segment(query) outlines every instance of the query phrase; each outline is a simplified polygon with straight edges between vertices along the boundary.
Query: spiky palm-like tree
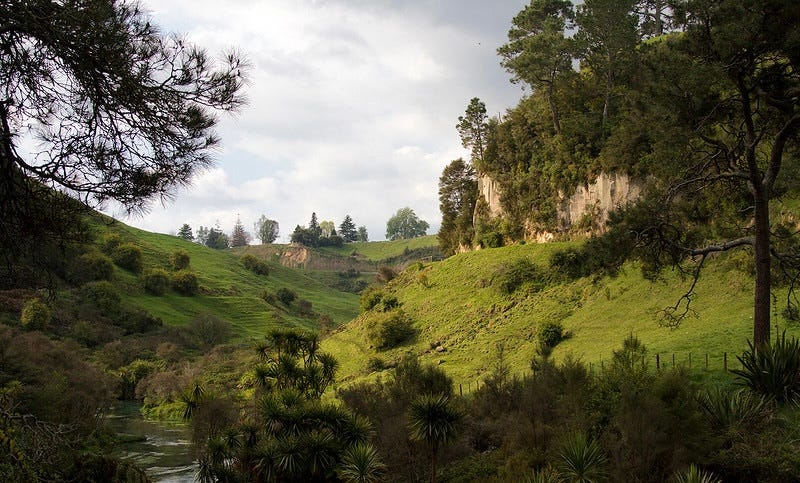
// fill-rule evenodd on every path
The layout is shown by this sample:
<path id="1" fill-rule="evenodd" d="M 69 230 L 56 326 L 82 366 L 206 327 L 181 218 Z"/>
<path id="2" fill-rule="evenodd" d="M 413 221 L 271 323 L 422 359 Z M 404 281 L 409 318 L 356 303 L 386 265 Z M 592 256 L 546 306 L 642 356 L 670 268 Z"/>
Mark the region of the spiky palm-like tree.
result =
<path id="1" fill-rule="evenodd" d="M 693 464 L 691 464 L 688 469 L 684 472 L 676 474 L 675 479 L 676 483 L 720 483 L 723 481 L 712 473 L 699 469 Z"/>
<path id="2" fill-rule="evenodd" d="M 560 452 L 560 461 L 558 467 L 560 473 L 570 481 L 578 483 L 593 483 L 605 480 L 607 476 L 604 467 L 606 463 L 606 459 L 596 441 L 588 439 L 584 432 L 575 432 L 568 436 Z"/>
<path id="3" fill-rule="evenodd" d="M 343 454 L 337 474 L 342 480 L 351 483 L 372 483 L 382 481 L 386 468 L 375 449 L 367 443 L 360 443 L 349 447 Z"/>
<path id="4" fill-rule="evenodd" d="M 412 438 L 425 442 L 431 450 L 431 476 L 430 481 L 434 483 L 436 479 L 436 470 L 438 454 L 440 448 L 454 441 L 457 435 L 459 424 L 462 418 L 462 414 L 450 401 L 446 395 L 440 394 L 438 395 L 424 395 L 419 397 L 412 402 L 410 408 L 410 428 Z"/>

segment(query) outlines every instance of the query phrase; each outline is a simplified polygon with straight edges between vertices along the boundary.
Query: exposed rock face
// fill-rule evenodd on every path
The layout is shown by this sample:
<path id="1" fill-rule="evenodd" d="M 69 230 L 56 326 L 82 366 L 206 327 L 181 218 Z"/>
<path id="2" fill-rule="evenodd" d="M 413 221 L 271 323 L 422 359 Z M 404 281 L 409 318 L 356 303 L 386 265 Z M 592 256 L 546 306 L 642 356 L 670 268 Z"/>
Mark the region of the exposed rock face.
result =
<path id="1" fill-rule="evenodd" d="M 601 173 L 593 182 L 578 186 L 573 194 L 568 199 L 560 193 L 561 200 L 558 211 L 559 224 L 561 228 L 568 229 L 576 225 L 585 225 L 587 229 L 602 229 L 609 217 L 609 212 L 628 203 L 637 199 L 641 195 L 642 183 L 632 179 L 626 174 L 613 173 L 609 174 Z"/>
<path id="2" fill-rule="evenodd" d="M 608 219 L 610 211 L 636 200 L 641 194 L 643 184 L 640 180 L 631 179 L 628 175 L 619 173 L 602 173 L 592 182 L 578 186 L 570 196 L 558 192 L 558 206 L 557 210 L 558 232 L 565 232 L 572 229 L 591 231 L 601 231 Z M 502 216 L 504 212 L 500 199 L 501 193 L 499 184 L 487 175 L 480 175 L 478 179 L 478 191 L 486 202 L 492 217 Z M 555 237 L 555 233 L 529 225 L 526 228 L 526 238 L 530 241 L 543 242 L 551 240 Z"/>
<path id="3" fill-rule="evenodd" d="M 479 175 L 477 179 L 479 195 L 482 196 L 487 203 L 491 217 L 497 217 L 503 215 L 503 209 L 500 197 L 500 189 L 498 183 L 488 175 L 484 174 Z"/>

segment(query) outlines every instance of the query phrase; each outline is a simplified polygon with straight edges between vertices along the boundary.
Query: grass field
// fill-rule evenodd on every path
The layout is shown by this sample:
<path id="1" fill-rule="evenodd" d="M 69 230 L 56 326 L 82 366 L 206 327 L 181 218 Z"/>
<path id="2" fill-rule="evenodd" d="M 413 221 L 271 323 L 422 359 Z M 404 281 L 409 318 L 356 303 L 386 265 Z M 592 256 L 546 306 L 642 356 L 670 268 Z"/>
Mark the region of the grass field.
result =
<path id="1" fill-rule="evenodd" d="M 185 250 L 191 257 L 190 269 L 197 275 L 200 285 L 200 295 L 188 297 L 169 291 L 163 296 L 148 295 L 141 289 L 138 276 L 118 269 L 115 275 L 123 287 L 124 298 L 131 304 L 144 308 L 170 325 L 184 325 L 197 313 L 208 312 L 230 322 L 239 338 L 259 337 L 272 327 L 283 326 L 317 329 L 318 317 L 324 314 L 330 316 L 336 324 L 345 323 L 357 314 L 358 296 L 334 290 L 299 271 L 283 267 L 276 263 L 271 263 L 269 276 L 256 275 L 242 266 L 237 255 L 229 250 L 214 250 L 173 236 L 149 233 L 118 222 L 102 230 L 118 233 L 124 240 L 133 242 L 142 249 L 145 269 L 158 267 L 168 269 L 170 255 L 177 250 Z M 284 287 L 296 292 L 299 298 L 311 301 L 314 316 L 301 315 L 295 307 L 274 306 L 265 302 L 259 295 L 265 290 L 273 292 Z"/>
<path id="2" fill-rule="evenodd" d="M 355 254 L 368 260 L 377 262 L 399 256 L 406 250 L 412 250 L 439 246 L 436 235 L 430 235 L 406 240 L 368 242 L 356 242 L 347 244 L 342 247 L 328 247 L 318 248 L 319 252 L 345 257 Z"/>
<path id="3" fill-rule="evenodd" d="M 336 331 L 322 346 L 340 360 L 342 382 L 378 377 L 366 369 L 369 359 L 378 357 L 390 364 L 409 353 L 443 368 L 459 383 L 479 380 L 491 370 L 497 359 L 498 347 L 502 346 L 505 358 L 515 372 L 527 371 L 537 347 L 537 328 L 546 321 L 559 321 L 571 336 L 555 348 L 553 355 L 558 361 L 569 354 L 595 366 L 602 364 L 629 334 L 635 334 L 647 347 L 654 367 L 657 352 L 664 364 L 671 365 L 673 352 L 677 363 L 687 364 L 691 352 L 696 371 L 705 367 L 705 354 L 709 354 L 709 368 L 721 370 L 723 353 L 728 353 L 729 367 L 736 367 L 735 354 L 740 354 L 752 332 L 752 278 L 723 257 L 709 265 L 698 284 L 692 306 L 697 315 L 687 319 L 677 328 L 664 327 L 657 313 L 675 302 L 690 285 L 676 273 L 665 273 L 661 280 L 654 282 L 644 280 L 636 266 L 628 263 L 617 276 L 594 280 L 586 278 L 570 283 L 550 285 L 539 293 L 526 285 L 512 295 L 504 295 L 497 288 L 497 275 L 504 266 L 526 256 L 544 269 L 552 253 L 566 244 L 520 245 L 461 254 L 440 262 L 426 265 L 422 270 L 409 269 L 386 288 L 397 296 L 405 311 L 412 315 L 418 334 L 415 340 L 392 350 L 377 352 L 367 347 L 366 330 L 367 317 L 363 315 Z M 781 317 L 776 315 L 778 327 L 796 335 L 800 333 L 797 327 L 787 326 Z M 439 344 L 447 351 L 439 353 L 431 349 Z"/>

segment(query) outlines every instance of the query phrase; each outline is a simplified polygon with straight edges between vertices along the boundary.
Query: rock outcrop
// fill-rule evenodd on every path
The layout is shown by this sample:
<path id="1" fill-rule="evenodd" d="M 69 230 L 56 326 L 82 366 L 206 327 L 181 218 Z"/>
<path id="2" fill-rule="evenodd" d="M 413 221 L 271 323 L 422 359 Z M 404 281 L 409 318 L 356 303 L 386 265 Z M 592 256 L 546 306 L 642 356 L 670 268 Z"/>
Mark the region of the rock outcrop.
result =
<path id="1" fill-rule="evenodd" d="M 568 196 L 563 192 L 558 192 L 557 211 L 557 226 L 555 232 L 530 225 L 526 226 L 526 240 L 541 242 L 552 240 L 557 234 L 572 231 L 602 231 L 611 211 L 638 199 L 642 191 L 643 183 L 623 173 L 601 173 L 594 181 L 577 186 L 574 192 Z M 488 206 L 492 218 L 502 216 L 504 212 L 501 201 L 501 188 L 497 182 L 488 175 L 480 175 L 478 179 L 478 190 Z"/>

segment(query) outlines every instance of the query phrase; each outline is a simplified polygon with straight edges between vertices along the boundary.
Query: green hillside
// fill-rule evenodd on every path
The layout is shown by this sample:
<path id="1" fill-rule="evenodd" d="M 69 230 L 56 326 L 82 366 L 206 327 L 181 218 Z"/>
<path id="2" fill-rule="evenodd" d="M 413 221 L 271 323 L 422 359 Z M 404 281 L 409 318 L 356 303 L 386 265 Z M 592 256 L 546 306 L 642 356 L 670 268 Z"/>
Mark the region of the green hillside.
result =
<path id="1" fill-rule="evenodd" d="M 199 312 L 208 312 L 230 322 L 236 334 L 241 338 L 260 337 L 271 327 L 286 326 L 317 329 L 319 316 L 327 315 L 338 325 L 356 316 L 358 300 L 356 295 L 334 290 L 299 271 L 286 268 L 277 263 L 269 263 L 270 275 L 258 275 L 246 269 L 239 261 L 240 257 L 228 250 L 214 250 L 173 236 L 150 233 L 117 222 L 107 227 L 100 227 L 101 232 L 118 233 L 124 241 L 129 241 L 142 248 L 144 268 L 169 268 L 170 255 L 177 250 L 185 250 L 191 257 L 190 269 L 199 277 L 200 294 L 189 298 L 168 290 L 163 296 L 148 295 L 142 290 L 138 276 L 123 270 L 117 270 L 116 276 L 124 286 L 123 298 L 159 317 L 168 325 L 182 325 Z M 299 298 L 311 302 L 313 314 L 303 315 L 291 307 L 269 304 L 262 297 L 263 291 L 274 292 L 281 288 L 287 288 L 295 292 Z"/>
<path id="2" fill-rule="evenodd" d="M 326 247 L 318 249 L 321 252 L 346 257 L 354 254 L 359 257 L 362 257 L 374 262 L 378 262 L 402 256 L 404 252 L 415 250 L 435 249 L 438 245 L 438 241 L 436 235 L 430 235 L 426 236 L 405 240 L 383 241 L 371 242 L 356 242 L 347 244 L 341 247 Z"/>
<path id="3" fill-rule="evenodd" d="M 739 259 L 734 256 L 721 257 L 709 264 L 698 285 L 692 307 L 696 313 L 674 329 L 663 326 L 657 312 L 675 303 L 690 284 L 676 273 L 668 273 L 660 280 L 653 282 L 644 279 L 636 266 L 627 263 L 617 276 L 550 284 L 540 291 L 528 283 L 509 296 L 499 290 L 503 270 L 526 257 L 545 271 L 550 255 L 569 243 L 548 243 L 511 246 L 456 255 L 441 262 L 411 267 L 383 289 L 398 298 L 403 310 L 409 314 L 418 333 L 412 341 L 393 349 L 381 352 L 368 348 L 367 327 L 375 316 L 373 312 L 363 314 L 337 331 L 322 345 L 341 362 L 340 378 L 346 382 L 375 377 L 366 367 L 377 357 L 389 366 L 407 354 L 418 355 L 423 361 L 441 365 L 457 382 L 473 382 L 485 376 L 497 359 L 498 345 L 502 343 L 506 360 L 516 372 L 526 371 L 537 348 L 537 329 L 545 322 L 560 322 L 569 337 L 554 349 L 553 356 L 559 360 L 570 354 L 592 364 L 601 364 L 628 334 L 633 333 L 647 346 L 652 360 L 658 352 L 662 362 L 671 365 L 673 352 L 677 363 L 687 364 L 691 352 L 695 369 L 704 367 L 707 353 L 711 369 L 721 369 L 726 351 L 731 368 L 736 363 L 734 354 L 740 354 L 752 332 L 752 277 L 739 269 Z M 777 315 L 778 327 L 800 335 L 800 329 L 788 325 Z M 432 350 L 440 345 L 445 351 Z"/>

